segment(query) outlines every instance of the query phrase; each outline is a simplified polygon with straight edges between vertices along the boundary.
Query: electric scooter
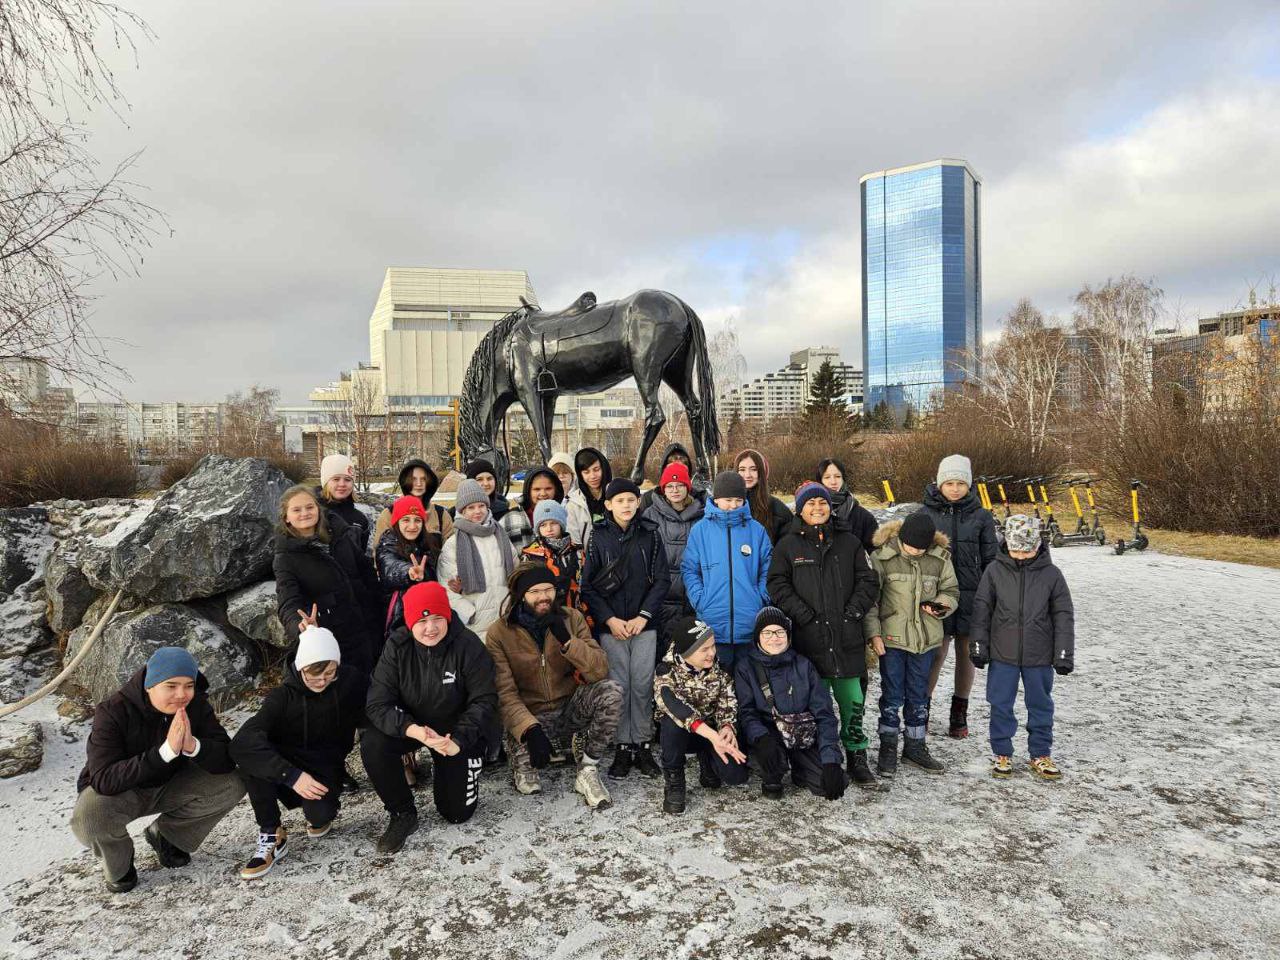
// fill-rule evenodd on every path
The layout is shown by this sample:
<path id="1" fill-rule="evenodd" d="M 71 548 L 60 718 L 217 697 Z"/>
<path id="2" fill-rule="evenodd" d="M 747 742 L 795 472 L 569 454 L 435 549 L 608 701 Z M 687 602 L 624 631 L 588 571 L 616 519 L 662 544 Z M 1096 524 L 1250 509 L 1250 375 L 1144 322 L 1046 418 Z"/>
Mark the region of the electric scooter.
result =
<path id="1" fill-rule="evenodd" d="M 1133 525 L 1133 539 L 1129 540 L 1118 539 L 1115 543 L 1114 548 L 1116 555 L 1121 555 L 1128 550 L 1144 551 L 1149 544 L 1149 539 L 1142 531 L 1138 489 L 1147 485 L 1135 479 L 1130 484 Z"/>
<path id="2" fill-rule="evenodd" d="M 896 505 L 896 500 L 891 485 L 892 475 L 884 475 L 879 478 L 885 495 L 886 509 L 893 509 Z"/>
<path id="3" fill-rule="evenodd" d="M 1067 486 L 1070 492 L 1072 502 L 1077 518 L 1077 527 L 1074 533 L 1061 535 L 1062 544 L 1055 542 L 1055 546 L 1077 543 L 1098 543 L 1105 546 L 1105 539 L 1100 540 L 1085 520 L 1084 514 L 1076 488 L 1083 481 L 1078 478 L 1069 478 L 1061 481 L 1062 485 Z"/>
<path id="4" fill-rule="evenodd" d="M 1087 476 L 1083 479 L 1087 501 L 1091 514 L 1090 532 L 1097 538 L 1099 545 L 1105 545 L 1106 539 L 1092 485 L 1092 479 Z"/>
<path id="5" fill-rule="evenodd" d="M 1048 497 L 1046 487 L 1046 480 L 1051 482 L 1053 478 L 1046 476 L 1040 476 L 1035 479 L 1045 511 L 1045 525 L 1051 544 L 1055 547 L 1062 547 L 1067 541 L 1055 517 L 1052 506 Z"/>
<path id="6" fill-rule="evenodd" d="M 1013 479 L 1010 476 L 993 477 L 991 482 L 995 482 L 1003 507 L 1005 519 L 1011 516 L 1011 509 L 1004 485 L 1004 481 Z"/>
<path id="7" fill-rule="evenodd" d="M 976 479 L 976 487 L 980 500 L 981 505 L 986 509 L 990 511 L 992 508 L 992 503 L 987 485 L 988 482 L 986 476 L 981 476 Z"/>

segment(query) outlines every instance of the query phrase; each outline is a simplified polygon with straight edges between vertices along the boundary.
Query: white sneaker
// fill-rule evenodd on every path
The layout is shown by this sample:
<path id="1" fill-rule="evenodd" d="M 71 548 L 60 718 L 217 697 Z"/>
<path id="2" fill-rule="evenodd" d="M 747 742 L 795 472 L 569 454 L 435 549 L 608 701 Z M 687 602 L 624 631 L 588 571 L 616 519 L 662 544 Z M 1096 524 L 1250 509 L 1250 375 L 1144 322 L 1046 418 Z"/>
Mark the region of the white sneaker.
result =
<path id="1" fill-rule="evenodd" d="M 530 795 L 540 793 L 542 788 L 538 771 L 533 768 L 529 760 L 528 754 L 522 749 L 513 747 L 510 741 L 507 746 L 509 762 L 511 767 L 514 784 L 518 792 L 523 795 Z"/>
<path id="2" fill-rule="evenodd" d="M 597 762 L 584 762 L 579 765 L 575 785 L 575 791 L 582 795 L 588 806 L 593 810 L 606 809 L 611 806 L 611 797 L 607 789 L 601 780 Z"/>

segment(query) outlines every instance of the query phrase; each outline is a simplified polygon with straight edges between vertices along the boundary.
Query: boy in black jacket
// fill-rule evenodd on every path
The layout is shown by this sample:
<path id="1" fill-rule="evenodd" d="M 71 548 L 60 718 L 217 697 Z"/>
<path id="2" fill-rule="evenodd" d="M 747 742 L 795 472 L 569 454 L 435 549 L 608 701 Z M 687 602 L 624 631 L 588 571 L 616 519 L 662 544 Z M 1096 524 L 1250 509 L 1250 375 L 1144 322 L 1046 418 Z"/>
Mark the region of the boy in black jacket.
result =
<path id="1" fill-rule="evenodd" d="M 396 853 L 418 826 L 417 810 L 403 770 L 402 756 L 426 745 L 433 753 L 433 792 L 436 809 L 449 823 L 465 823 L 475 812 L 487 733 L 494 726 L 498 704 L 494 661 L 483 643 L 451 610 L 444 585 L 437 582 L 417 583 L 404 594 L 404 626 L 391 634 L 374 671 L 366 708 L 369 725 L 361 734 L 361 756 L 372 783 L 391 818 L 377 846 L 379 854 Z"/>
<path id="2" fill-rule="evenodd" d="M 1005 524 L 1005 549 L 985 571 L 974 598 L 970 637 L 970 655 L 975 668 L 990 666 L 987 682 L 987 700 L 991 707 L 990 732 L 993 777 L 1006 778 L 1011 775 L 1012 739 L 1018 727 L 1013 708 L 1021 679 L 1028 714 L 1027 725 L 1031 772 L 1045 780 L 1058 780 L 1062 773 L 1051 758 L 1054 706 L 1051 694 L 1055 673 L 1064 677 L 1074 669 L 1074 612 L 1070 592 L 1062 574 L 1041 546 L 1040 519 L 1019 514 L 1009 517 Z"/>
<path id="3" fill-rule="evenodd" d="M 287 666 L 284 682 L 268 694 L 257 714 L 244 723 L 231 741 L 231 754 L 241 771 L 259 829 L 256 852 L 239 874 L 246 880 L 264 876 L 286 852 L 287 833 L 281 822 L 280 807 L 303 809 L 309 838 L 326 836 L 339 809 L 345 758 L 353 745 L 356 728 L 363 719 L 368 680 L 364 674 L 340 663 L 341 653 L 336 638 L 326 628 L 310 627 L 302 631 L 293 662 Z"/>
<path id="4" fill-rule="evenodd" d="M 133 844 L 127 824 L 146 815 L 161 814 L 143 833 L 164 868 L 183 867 L 213 828 L 246 792 L 228 752 L 229 740 L 205 694 L 209 685 L 190 653 L 178 647 L 162 647 L 115 693 L 97 704 L 87 747 L 87 762 L 78 779 L 78 796 L 71 823 L 74 834 L 100 859 L 109 891 L 125 892 L 137 886 Z"/>
<path id="5" fill-rule="evenodd" d="M 666 551 L 654 523 L 637 515 L 641 497 L 639 487 L 628 478 L 611 479 L 605 490 L 604 504 L 609 518 L 594 524 L 587 544 L 582 573 L 582 594 L 587 603 L 599 641 L 609 660 L 609 676 L 623 688 L 623 706 L 616 734 L 617 748 L 607 775 L 612 779 L 626 778 L 634 765 L 644 777 L 657 778 L 662 773 L 649 748 L 653 735 L 653 681 L 661 610 L 670 585 Z"/>

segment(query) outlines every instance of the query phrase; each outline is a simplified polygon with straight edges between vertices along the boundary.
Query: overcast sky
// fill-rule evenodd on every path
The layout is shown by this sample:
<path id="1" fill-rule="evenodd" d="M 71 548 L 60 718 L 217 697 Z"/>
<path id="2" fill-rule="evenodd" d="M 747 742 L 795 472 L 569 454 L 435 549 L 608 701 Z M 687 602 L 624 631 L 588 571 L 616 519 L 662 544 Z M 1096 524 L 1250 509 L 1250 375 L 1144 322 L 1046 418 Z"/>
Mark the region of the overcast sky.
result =
<path id="1" fill-rule="evenodd" d="M 1075 289 L 1128 271 L 1159 280 L 1172 311 L 1188 318 L 1238 305 L 1252 281 L 1280 275 L 1280 7 L 1274 1 L 931 3 L 577 2 L 225 2 L 202 4 L 125 0 L 156 32 L 117 78 L 131 105 L 124 120 L 96 117 L 94 150 L 106 162 L 143 149 L 135 176 L 173 228 L 149 252 L 140 276 L 103 286 L 94 323 L 135 380 L 122 388 L 132 400 L 213 400 L 254 383 L 279 387 L 288 402 L 368 357 L 367 322 L 386 265 L 527 269 L 543 305 L 562 305 L 587 288 L 606 300 L 651 286 L 678 293 L 715 329 L 735 317 L 752 376 L 783 364 L 789 350 L 824 342 L 860 360 L 859 177 L 867 172 L 944 156 L 966 158 L 984 180 L 984 325 L 989 334 L 1019 296 L 1066 314 Z"/>

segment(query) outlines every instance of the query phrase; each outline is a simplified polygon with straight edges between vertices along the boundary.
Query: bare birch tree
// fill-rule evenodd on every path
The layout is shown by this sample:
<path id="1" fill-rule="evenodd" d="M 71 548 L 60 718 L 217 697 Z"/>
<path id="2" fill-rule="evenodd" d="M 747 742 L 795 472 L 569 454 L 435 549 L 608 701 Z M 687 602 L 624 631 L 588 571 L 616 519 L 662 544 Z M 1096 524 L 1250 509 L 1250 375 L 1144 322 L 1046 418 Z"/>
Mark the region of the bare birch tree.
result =
<path id="1" fill-rule="evenodd" d="M 1082 375 L 1088 387 L 1097 413 L 1110 419 L 1121 432 L 1126 430 L 1133 401 L 1149 392 L 1147 352 L 1151 336 L 1162 311 L 1163 291 L 1152 281 L 1126 275 L 1097 287 L 1085 285 L 1075 298 L 1074 333 L 1082 341 L 1085 357 L 1082 367 Z"/>

